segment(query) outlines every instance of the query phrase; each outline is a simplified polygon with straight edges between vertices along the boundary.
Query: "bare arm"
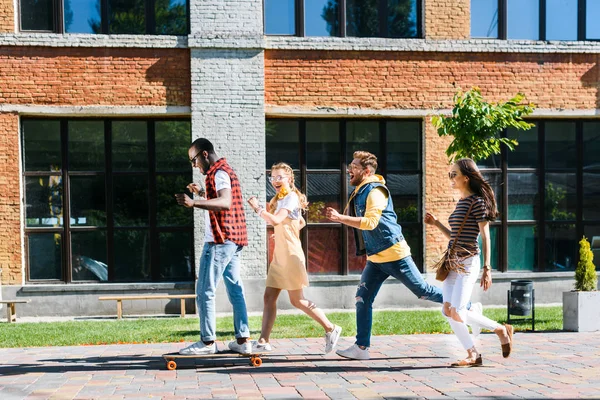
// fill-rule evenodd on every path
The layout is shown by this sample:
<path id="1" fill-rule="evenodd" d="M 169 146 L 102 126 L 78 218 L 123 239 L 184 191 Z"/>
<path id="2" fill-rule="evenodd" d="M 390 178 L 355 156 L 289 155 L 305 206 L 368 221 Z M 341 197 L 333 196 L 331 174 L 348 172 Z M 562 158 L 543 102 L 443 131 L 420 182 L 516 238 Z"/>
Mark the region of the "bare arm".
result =
<path id="1" fill-rule="evenodd" d="M 222 189 L 217 192 L 217 197 L 213 199 L 202 199 L 194 200 L 185 194 L 175 194 L 178 204 L 183 205 L 186 207 L 190 208 L 194 207 L 207 210 L 214 211 L 219 211 L 228 210 L 231 208 L 232 198 L 231 189 L 227 188 L 228 189 Z"/>
<path id="2" fill-rule="evenodd" d="M 341 214 L 333 208 L 329 207 L 326 210 L 326 216 L 330 221 L 335 222 L 339 222 L 345 225 L 350 226 L 354 228 L 360 229 L 362 218 L 360 217 L 353 217 Z"/>
<path id="3" fill-rule="evenodd" d="M 446 238 L 450 240 L 451 238 L 451 230 L 438 220 L 434 215 L 430 213 L 426 213 L 426 215 L 424 221 L 427 224 L 432 225 L 438 228 L 443 234 Z"/>
<path id="4" fill-rule="evenodd" d="M 300 227 L 299 228 L 300 230 L 304 228 L 306 226 L 306 222 L 304 218 L 300 215 L 299 220 Z"/>
<path id="5" fill-rule="evenodd" d="M 478 222 L 481 235 L 482 243 L 482 251 L 484 263 L 483 271 L 480 286 L 485 292 L 491 287 L 492 283 L 490 264 L 491 256 L 491 252 L 489 226 L 489 221 Z"/>

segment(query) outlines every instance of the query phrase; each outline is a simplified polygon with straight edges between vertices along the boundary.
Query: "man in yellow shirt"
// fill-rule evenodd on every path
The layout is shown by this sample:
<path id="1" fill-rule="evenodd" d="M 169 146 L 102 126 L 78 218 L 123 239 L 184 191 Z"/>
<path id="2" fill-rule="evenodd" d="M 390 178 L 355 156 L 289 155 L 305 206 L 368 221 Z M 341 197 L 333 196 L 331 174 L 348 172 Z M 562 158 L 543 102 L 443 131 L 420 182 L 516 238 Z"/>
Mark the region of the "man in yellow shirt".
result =
<path id="1" fill-rule="evenodd" d="M 327 208 L 326 213 L 328 219 L 352 227 L 356 241 L 357 255 L 367 254 L 367 263 L 362 273 L 360 283 L 356 295 L 356 317 L 357 329 L 356 342 L 347 349 L 336 351 L 339 356 L 355 359 L 369 359 L 369 351 L 372 322 L 372 304 L 382 284 L 390 275 L 401 282 L 419 298 L 439 303 L 444 302 L 441 289 L 424 281 L 411 256 L 410 248 L 403 236 L 401 227 L 398 223 L 389 191 L 382 176 L 375 174 L 377 167 L 377 157 L 366 151 L 358 151 L 353 154 L 354 158 L 347 171 L 350 177 L 350 183 L 354 188 L 345 211 L 341 214 L 332 208 Z"/>

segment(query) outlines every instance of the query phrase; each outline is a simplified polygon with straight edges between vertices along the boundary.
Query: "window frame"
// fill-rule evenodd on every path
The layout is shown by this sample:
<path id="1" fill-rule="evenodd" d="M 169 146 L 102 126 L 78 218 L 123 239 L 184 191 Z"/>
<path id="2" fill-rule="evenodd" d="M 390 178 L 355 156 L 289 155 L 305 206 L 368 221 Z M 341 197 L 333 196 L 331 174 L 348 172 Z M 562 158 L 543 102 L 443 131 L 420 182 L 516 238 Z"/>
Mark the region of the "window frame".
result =
<path id="1" fill-rule="evenodd" d="M 190 139 L 191 137 L 191 119 L 179 117 L 165 118 L 77 118 L 63 117 L 57 118 L 35 117 L 21 117 L 20 139 L 22 148 L 21 163 L 23 184 L 27 177 L 60 176 L 62 180 L 62 216 L 63 222 L 62 226 L 42 227 L 28 227 L 25 219 L 23 229 L 26 284 L 78 284 L 95 283 L 99 284 L 114 283 L 164 282 L 181 281 L 181 277 L 174 280 L 161 280 L 159 276 L 160 270 L 160 249 L 159 234 L 171 232 L 190 232 L 190 262 L 195 266 L 194 227 L 194 221 L 188 226 L 159 226 L 157 219 L 157 177 L 167 175 L 181 175 L 184 170 L 160 170 L 156 168 L 156 140 L 155 135 L 157 122 L 166 122 L 185 121 L 190 122 Z M 143 226 L 114 226 L 114 209 L 113 183 L 114 177 L 140 174 L 140 171 L 113 171 L 112 160 L 112 123 L 124 121 L 146 122 L 148 164 L 146 173 L 147 177 L 148 223 Z M 59 121 L 60 127 L 61 171 L 55 173 L 43 171 L 26 171 L 25 167 L 24 120 Z M 104 125 L 104 157 L 105 163 L 103 171 L 70 171 L 68 161 L 68 125 L 69 121 L 102 121 Z M 149 268 L 151 272 L 151 281 L 129 280 L 115 280 L 114 239 L 115 232 L 127 230 L 145 230 L 149 238 Z M 70 195 L 71 177 L 104 176 L 106 216 L 105 226 L 71 226 L 71 202 Z M 109 276 L 106 281 L 92 280 L 74 280 L 71 241 L 71 234 L 82 232 L 97 232 L 106 231 L 106 262 Z M 59 233 L 61 237 L 61 271 L 62 279 L 30 279 L 29 234 Z M 23 189 L 23 206 L 27 206 L 27 189 Z M 195 268 L 192 269 L 191 281 L 195 279 Z M 24 219 L 28 218 L 24 212 Z"/>

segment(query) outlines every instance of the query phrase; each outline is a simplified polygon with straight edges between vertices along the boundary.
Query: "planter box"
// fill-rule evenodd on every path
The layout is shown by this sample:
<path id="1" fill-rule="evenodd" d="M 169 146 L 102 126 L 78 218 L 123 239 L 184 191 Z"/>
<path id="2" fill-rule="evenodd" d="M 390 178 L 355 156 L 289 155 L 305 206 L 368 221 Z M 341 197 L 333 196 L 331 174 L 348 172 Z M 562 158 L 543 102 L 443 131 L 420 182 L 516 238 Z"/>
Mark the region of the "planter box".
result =
<path id="1" fill-rule="evenodd" d="M 569 331 L 586 332 L 600 331 L 600 291 L 591 291 L 587 292 L 575 291 L 563 292 L 563 330 Z"/>

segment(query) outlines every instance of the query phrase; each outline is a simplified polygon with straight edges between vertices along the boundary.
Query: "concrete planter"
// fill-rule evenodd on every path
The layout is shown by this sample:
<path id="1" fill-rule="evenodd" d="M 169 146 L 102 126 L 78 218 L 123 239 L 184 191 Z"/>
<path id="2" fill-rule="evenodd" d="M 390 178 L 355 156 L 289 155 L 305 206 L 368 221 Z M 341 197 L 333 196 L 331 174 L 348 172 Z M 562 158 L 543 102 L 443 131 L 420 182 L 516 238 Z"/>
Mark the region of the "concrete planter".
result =
<path id="1" fill-rule="evenodd" d="M 568 292 L 563 292 L 563 330 L 581 332 L 587 332 L 600 331 L 600 291 L 591 291 L 587 292 L 577 291 L 572 291 Z"/>

